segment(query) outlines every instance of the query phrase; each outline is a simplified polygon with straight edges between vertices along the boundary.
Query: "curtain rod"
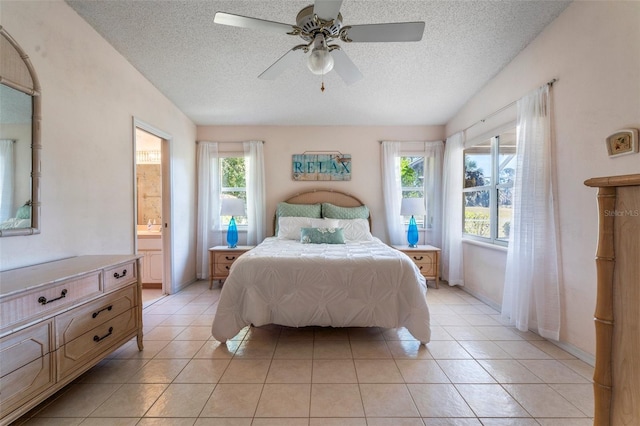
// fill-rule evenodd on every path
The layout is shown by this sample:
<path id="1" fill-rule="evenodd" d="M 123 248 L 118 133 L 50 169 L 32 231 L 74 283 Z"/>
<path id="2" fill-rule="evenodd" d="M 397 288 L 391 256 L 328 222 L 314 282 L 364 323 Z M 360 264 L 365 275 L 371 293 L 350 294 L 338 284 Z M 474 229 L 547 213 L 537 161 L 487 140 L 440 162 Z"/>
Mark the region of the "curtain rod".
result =
<path id="1" fill-rule="evenodd" d="M 198 144 L 201 142 L 208 142 L 225 143 L 237 143 L 252 142 L 250 141 L 221 141 L 223 142 L 217 141 L 200 141 L 198 140 L 194 143 Z M 261 142 L 264 144 L 267 143 L 264 141 L 258 141 Z"/>
<path id="2" fill-rule="evenodd" d="M 517 103 L 517 100 L 506 105 L 490 114 L 484 118 L 470 125 L 462 130 L 462 132 L 465 132 L 471 128 L 481 123 L 483 123 L 488 119 L 511 107 Z M 546 83 L 546 85 L 550 86 L 554 86 L 552 85 L 559 80 L 557 78 L 553 78 L 553 79 Z"/>

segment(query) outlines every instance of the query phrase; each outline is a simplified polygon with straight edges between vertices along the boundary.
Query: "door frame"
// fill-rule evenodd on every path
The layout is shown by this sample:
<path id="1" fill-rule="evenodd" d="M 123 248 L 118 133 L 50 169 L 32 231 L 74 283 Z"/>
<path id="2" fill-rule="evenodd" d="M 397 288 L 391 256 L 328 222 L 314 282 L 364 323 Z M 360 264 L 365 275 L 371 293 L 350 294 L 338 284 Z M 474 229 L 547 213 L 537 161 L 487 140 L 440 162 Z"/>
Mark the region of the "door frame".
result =
<path id="1" fill-rule="evenodd" d="M 171 184 L 172 180 L 172 166 L 171 161 L 172 143 L 173 139 L 171 135 L 133 116 L 132 132 L 133 136 L 133 199 L 134 203 L 133 214 L 133 227 L 134 253 L 137 253 L 137 213 L 138 209 L 137 202 L 137 187 L 136 178 L 137 174 L 136 153 L 136 130 L 137 128 L 153 135 L 161 139 L 161 161 L 162 183 L 162 228 L 163 274 L 162 290 L 163 294 L 169 294 L 173 293 L 174 274 L 174 257 L 172 239 L 172 188 Z"/>

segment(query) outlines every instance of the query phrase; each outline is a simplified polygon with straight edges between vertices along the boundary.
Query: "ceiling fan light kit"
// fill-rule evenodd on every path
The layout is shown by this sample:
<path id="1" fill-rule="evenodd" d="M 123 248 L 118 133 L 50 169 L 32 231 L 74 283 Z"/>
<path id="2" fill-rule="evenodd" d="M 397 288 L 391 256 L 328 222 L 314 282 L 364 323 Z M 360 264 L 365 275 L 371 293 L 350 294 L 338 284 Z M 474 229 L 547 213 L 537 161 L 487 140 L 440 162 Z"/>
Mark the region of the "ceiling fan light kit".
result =
<path id="1" fill-rule="evenodd" d="M 334 60 L 328 49 L 324 36 L 320 33 L 317 33 L 313 42 L 313 47 L 308 57 L 307 64 L 310 71 L 317 75 L 323 75 L 331 71 L 334 65 Z"/>
<path id="2" fill-rule="evenodd" d="M 340 12 L 342 0 L 316 0 L 314 4 L 303 8 L 296 17 L 296 25 L 291 25 L 221 12 L 215 12 L 214 23 L 231 26 L 255 29 L 287 34 L 301 37 L 307 43 L 295 46 L 262 73 L 258 78 L 270 80 L 277 78 L 282 72 L 296 63 L 300 51 L 307 55 L 307 66 L 312 73 L 323 76 L 334 69 L 347 85 L 353 84 L 364 77 L 358 68 L 337 44 L 328 44 L 335 40 L 346 43 L 359 42 L 398 42 L 421 41 L 424 31 L 425 22 L 413 22 L 343 26 L 343 18 Z M 320 88 L 324 92 L 324 83 Z"/>

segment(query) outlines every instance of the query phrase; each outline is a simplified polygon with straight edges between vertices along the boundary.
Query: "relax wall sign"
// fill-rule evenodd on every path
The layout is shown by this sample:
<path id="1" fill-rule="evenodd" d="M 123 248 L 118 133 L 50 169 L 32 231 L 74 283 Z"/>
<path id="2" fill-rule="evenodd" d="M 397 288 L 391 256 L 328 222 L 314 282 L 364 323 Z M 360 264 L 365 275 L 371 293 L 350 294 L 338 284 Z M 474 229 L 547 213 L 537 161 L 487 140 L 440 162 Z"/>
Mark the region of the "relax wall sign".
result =
<path id="1" fill-rule="evenodd" d="M 294 154 L 292 157 L 292 172 L 293 180 L 304 181 L 347 181 L 351 179 L 351 155 L 337 152 L 316 154 L 305 153 L 301 154 Z"/>

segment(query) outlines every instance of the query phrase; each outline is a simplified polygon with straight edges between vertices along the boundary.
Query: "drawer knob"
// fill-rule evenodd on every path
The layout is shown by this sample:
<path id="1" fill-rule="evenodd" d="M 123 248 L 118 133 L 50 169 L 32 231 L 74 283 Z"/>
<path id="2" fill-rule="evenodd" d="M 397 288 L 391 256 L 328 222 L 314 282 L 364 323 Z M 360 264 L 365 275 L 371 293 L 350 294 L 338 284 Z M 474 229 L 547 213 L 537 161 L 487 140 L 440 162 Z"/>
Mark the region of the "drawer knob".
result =
<path id="1" fill-rule="evenodd" d="M 229 265 L 225 265 L 225 269 L 228 270 L 230 269 Z"/>
<path id="2" fill-rule="evenodd" d="M 101 337 L 100 337 L 97 335 L 94 336 L 93 339 L 95 342 L 99 342 L 104 339 L 111 335 L 113 332 L 113 327 L 110 327 L 107 334 Z"/>
<path id="3" fill-rule="evenodd" d="M 122 273 L 122 274 L 117 273 L 119 272 L 115 272 L 113 276 L 117 279 L 125 277 L 127 273 L 127 271 L 125 268 Z"/>
<path id="4" fill-rule="evenodd" d="M 48 301 L 46 297 L 42 296 L 38 298 L 38 302 L 43 305 L 45 305 L 47 304 L 66 297 L 67 291 L 68 293 L 67 289 L 63 289 L 60 296 L 54 299 L 49 300 Z"/>
<path id="5" fill-rule="evenodd" d="M 92 314 L 92 318 L 96 318 L 101 312 L 107 310 L 107 311 L 111 311 L 113 307 L 113 305 L 108 305 L 110 306 L 101 309 L 97 311 Z"/>
<path id="6" fill-rule="evenodd" d="M 235 260 L 236 257 L 234 256 L 225 256 L 225 258 L 228 262 L 229 261 Z"/>
<path id="7" fill-rule="evenodd" d="M 423 260 L 424 256 L 416 257 L 415 255 L 413 258 L 418 261 Z"/>

